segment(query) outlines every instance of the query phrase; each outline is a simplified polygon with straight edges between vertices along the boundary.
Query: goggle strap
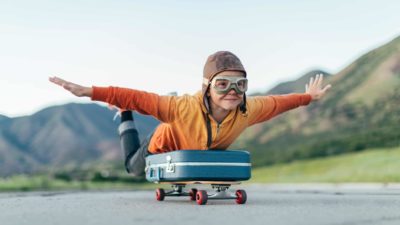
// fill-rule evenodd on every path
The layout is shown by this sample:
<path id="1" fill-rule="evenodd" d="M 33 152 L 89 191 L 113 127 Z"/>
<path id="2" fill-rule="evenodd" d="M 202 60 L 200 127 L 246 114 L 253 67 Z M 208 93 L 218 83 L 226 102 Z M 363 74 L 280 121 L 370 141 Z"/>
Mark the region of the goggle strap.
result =
<path id="1" fill-rule="evenodd" d="M 203 78 L 203 84 L 207 86 L 210 84 L 209 80 L 207 78 Z"/>

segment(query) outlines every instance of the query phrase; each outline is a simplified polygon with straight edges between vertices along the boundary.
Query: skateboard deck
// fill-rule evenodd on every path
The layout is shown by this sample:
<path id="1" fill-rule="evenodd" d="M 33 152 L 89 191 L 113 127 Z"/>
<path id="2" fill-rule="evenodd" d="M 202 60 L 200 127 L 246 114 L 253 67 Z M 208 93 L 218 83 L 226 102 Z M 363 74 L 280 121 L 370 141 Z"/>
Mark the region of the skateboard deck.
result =
<path id="1" fill-rule="evenodd" d="M 187 185 L 200 184 L 214 184 L 219 185 L 217 184 L 224 185 L 222 184 L 236 185 L 242 183 L 238 181 L 175 181 L 177 182 L 171 181 L 164 181 L 162 182 L 158 182 L 156 183 L 163 184 L 172 184 L 170 185 L 177 184 Z"/>

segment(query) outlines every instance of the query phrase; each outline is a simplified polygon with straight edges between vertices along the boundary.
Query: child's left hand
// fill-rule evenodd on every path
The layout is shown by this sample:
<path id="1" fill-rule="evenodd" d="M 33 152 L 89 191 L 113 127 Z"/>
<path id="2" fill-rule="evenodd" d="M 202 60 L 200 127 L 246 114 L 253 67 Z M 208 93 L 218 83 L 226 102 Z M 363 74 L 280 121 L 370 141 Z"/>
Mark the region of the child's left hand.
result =
<path id="1" fill-rule="evenodd" d="M 306 84 L 306 93 L 311 95 L 313 101 L 321 99 L 325 94 L 331 87 L 331 85 L 330 84 L 326 85 L 323 89 L 321 88 L 323 80 L 323 74 L 317 74 L 315 78 L 315 80 L 312 76 L 308 84 Z"/>

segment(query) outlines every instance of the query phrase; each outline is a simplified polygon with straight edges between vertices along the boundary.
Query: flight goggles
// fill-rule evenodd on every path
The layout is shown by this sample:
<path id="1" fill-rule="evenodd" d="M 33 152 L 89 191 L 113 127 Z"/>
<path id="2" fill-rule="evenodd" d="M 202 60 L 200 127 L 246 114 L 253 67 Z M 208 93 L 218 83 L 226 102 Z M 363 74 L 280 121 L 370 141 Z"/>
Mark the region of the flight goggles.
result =
<path id="1" fill-rule="evenodd" d="M 226 94 L 232 89 L 234 89 L 237 94 L 242 94 L 246 92 L 248 87 L 248 81 L 246 78 L 242 77 L 222 76 L 216 76 L 218 77 L 214 77 L 212 81 L 210 82 L 211 86 L 215 89 L 218 94 Z"/>

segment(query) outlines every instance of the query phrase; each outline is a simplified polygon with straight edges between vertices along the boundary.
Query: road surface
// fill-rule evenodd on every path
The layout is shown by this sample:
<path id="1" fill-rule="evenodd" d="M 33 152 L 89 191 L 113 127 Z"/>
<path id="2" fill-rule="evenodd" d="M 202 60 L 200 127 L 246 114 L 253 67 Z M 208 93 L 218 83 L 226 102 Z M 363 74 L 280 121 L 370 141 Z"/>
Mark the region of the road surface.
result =
<path id="1" fill-rule="evenodd" d="M 246 190 L 248 194 L 248 202 L 244 205 L 238 205 L 232 200 L 210 200 L 207 205 L 200 206 L 188 200 L 188 197 L 167 197 L 165 201 L 159 202 L 155 200 L 154 191 L 107 191 L 75 192 L 45 192 L 23 193 L 0 193 L 0 225 L 50 225 L 91 224 L 96 225 L 135 224 L 199 224 L 203 225 L 208 224 L 230 225 L 241 224 L 285 225 L 290 224 L 303 225 L 396 225 L 400 224 L 400 186 L 364 185 L 348 185 L 340 186 L 311 184 L 313 185 L 247 185 L 239 187 Z"/>

